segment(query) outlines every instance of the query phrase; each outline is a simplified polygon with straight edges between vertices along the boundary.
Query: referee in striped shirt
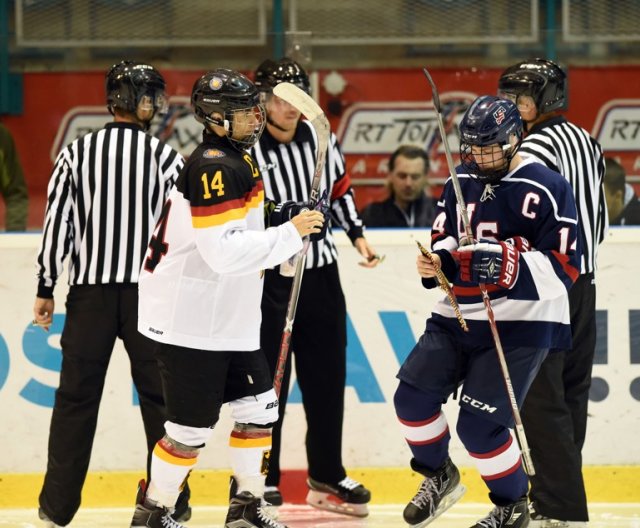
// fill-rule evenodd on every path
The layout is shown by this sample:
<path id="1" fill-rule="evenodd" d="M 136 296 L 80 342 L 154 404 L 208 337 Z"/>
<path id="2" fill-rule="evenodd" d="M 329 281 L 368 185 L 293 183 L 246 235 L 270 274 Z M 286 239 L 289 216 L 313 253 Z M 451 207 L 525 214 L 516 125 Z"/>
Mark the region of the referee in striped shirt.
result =
<path id="1" fill-rule="evenodd" d="M 321 502 L 326 506 L 348 503 L 354 507 L 338 506 L 342 513 L 364 515 L 371 494 L 363 485 L 347 477 L 342 461 L 342 434 L 346 365 L 346 306 L 338 272 L 336 247 L 330 227 L 325 238 L 311 243 L 308 252 L 292 336 L 291 350 L 295 357 L 297 379 L 301 390 L 308 428 L 306 438 L 310 494 L 306 500 L 313 506 L 321 507 L 314 498 L 321 494 L 334 495 L 333 499 Z M 309 121 L 300 120 L 300 112 L 271 92 L 279 82 L 290 82 L 308 92 L 310 87 L 307 73 L 294 61 L 284 57 L 278 61 L 266 60 L 256 70 L 255 84 L 266 95 L 267 125 L 258 143 L 250 150 L 261 171 L 265 188 L 265 196 L 276 202 L 293 201 L 308 202 L 316 161 L 317 137 Z M 364 237 L 362 222 L 358 214 L 343 155 L 334 133 L 330 136 L 320 194 L 326 191 L 329 197 L 331 222 L 341 226 L 364 259 L 363 266 L 370 267 L 377 266 L 379 259 Z M 282 264 L 279 269 L 266 270 L 262 306 L 261 344 L 273 373 L 276 367 L 292 280 Z M 287 361 L 280 396 L 279 421 L 273 429 L 273 441 L 266 484 L 265 499 L 272 504 L 282 504 L 282 497 L 279 493 L 281 433 L 291 373 L 291 361 Z"/>
<path id="2" fill-rule="evenodd" d="M 596 292 L 594 275 L 599 244 L 603 241 L 608 229 L 608 218 L 603 185 L 605 169 L 602 148 L 585 130 L 567 121 L 558 111 L 566 107 L 566 75 L 554 62 L 542 58 L 516 64 L 506 69 L 499 79 L 499 93 L 515 101 L 528 130 L 519 152 L 524 156 L 532 157 L 564 176 L 572 186 L 576 200 L 581 234 L 579 241 L 582 251 L 581 274 L 569 292 L 573 349 L 549 354 L 529 391 L 522 410 L 522 416 L 536 472 L 531 481 L 532 527 L 581 526 L 588 521 L 587 501 L 581 468 L 582 460 L 581 451 L 585 440 L 589 391 L 596 340 Z"/>
<path id="3" fill-rule="evenodd" d="M 66 317 L 61 337 L 62 365 L 50 426 L 47 470 L 39 501 L 39 516 L 49 526 L 64 526 L 71 522 L 80 505 L 82 487 L 87 473 L 107 368 L 116 338 L 122 338 L 130 360 L 132 377 L 138 393 L 149 454 L 164 432 L 165 410 L 159 371 L 149 340 L 137 332 L 138 278 L 143 256 L 166 197 L 184 163 L 183 158 L 174 149 L 146 133 L 155 114 L 166 110 L 165 81 L 157 70 L 146 64 L 124 61 L 113 66 L 106 76 L 107 107 L 115 118 L 102 129 L 75 140 L 58 154 L 49 184 L 42 243 L 37 261 L 38 283 L 33 322 L 48 331 L 53 321 L 54 307 L 53 290 L 62 271 L 65 258 L 70 256 Z M 187 515 L 188 488 L 176 514 Z"/>

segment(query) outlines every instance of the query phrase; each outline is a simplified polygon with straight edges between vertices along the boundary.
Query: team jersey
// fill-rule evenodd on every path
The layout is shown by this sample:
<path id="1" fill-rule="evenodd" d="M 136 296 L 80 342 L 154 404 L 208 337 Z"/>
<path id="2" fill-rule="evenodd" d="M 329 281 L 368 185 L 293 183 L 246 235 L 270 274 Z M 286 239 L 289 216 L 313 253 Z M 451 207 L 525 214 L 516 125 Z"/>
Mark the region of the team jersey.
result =
<path id="1" fill-rule="evenodd" d="M 515 236 L 526 237 L 534 250 L 520 253 L 518 278 L 510 290 L 491 284 L 486 284 L 502 344 L 506 346 L 521 346 L 545 348 L 571 348 L 570 316 L 568 290 L 579 275 L 579 255 L 576 205 L 570 185 L 557 173 L 534 161 L 523 161 L 496 185 L 484 184 L 458 167 L 458 176 L 475 240 L 502 241 Z M 427 324 L 427 330 L 455 332 L 463 343 L 481 346 L 492 346 L 493 341 L 485 307 L 477 284 L 464 282 L 456 275 L 452 285 L 462 313 L 469 327 L 469 332 L 462 331 L 451 307 L 446 298 L 438 302 Z M 432 230 L 432 249 L 452 251 L 458 248 L 460 238 L 464 236 L 464 229 L 458 210 L 453 184 L 450 177 L 445 184 Z M 423 279 L 424 287 L 435 287 L 434 279 Z"/>
<path id="2" fill-rule="evenodd" d="M 184 163 L 182 156 L 170 146 L 147 134 L 137 124 L 122 122 L 110 122 L 103 128 L 75 140 L 62 150 L 57 157 L 49 183 L 42 242 L 38 258 L 38 297 L 52 298 L 55 285 L 62 272 L 65 258 L 70 254 L 69 285 L 80 285 L 136 283 L 143 258 L 153 229 L 160 215 L 163 204 Z"/>
<path id="3" fill-rule="evenodd" d="M 317 136 L 313 127 L 307 120 L 300 120 L 291 143 L 280 143 L 265 129 L 258 143 L 252 147 L 251 152 L 258 163 L 259 168 L 264 177 L 266 197 L 277 202 L 293 201 L 304 202 L 309 200 L 311 185 L 313 179 L 317 154 Z M 330 225 L 340 224 L 352 242 L 357 238 L 363 236 L 363 225 L 357 211 L 349 175 L 346 171 L 345 160 L 335 134 L 331 133 L 328 146 L 324 171 L 319 191 L 321 196 L 325 190 L 330 200 Z M 336 262 L 338 255 L 334 239 L 329 228 L 324 239 L 312 242 L 307 253 L 306 269 L 321 267 Z"/>
<path id="4" fill-rule="evenodd" d="M 560 173 L 571 185 L 576 203 L 580 229 L 579 233 L 582 250 L 581 273 L 591 273 L 596 270 L 598 246 L 603 241 L 608 230 L 608 214 L 603 186 L 605 169 L 602 147 L 587 131 L 569 122 L 562 116 L 557 116 L 534 125 L 523 141 L 519 150 L 522 157 L 530 157 L 544 164 L 549 168 Z"/>
<path id="5" fill-rule="evenodd" d="M 157 341 L 195 349 L 225 351 L 249 351 L 259 349 L 260 307 L 263 284 L 263 270 L 277 265 L 302 249 L 302 240 L 291 221 L 265 230 L 263 182 L 254 159 L 247 153 L 236 150 L 226 139 L 205 132 L 203 143 L 192 153 L 166 203 L 148 247 L 139 282 L 139 315 L 138 328 L 141 333 Z"/>

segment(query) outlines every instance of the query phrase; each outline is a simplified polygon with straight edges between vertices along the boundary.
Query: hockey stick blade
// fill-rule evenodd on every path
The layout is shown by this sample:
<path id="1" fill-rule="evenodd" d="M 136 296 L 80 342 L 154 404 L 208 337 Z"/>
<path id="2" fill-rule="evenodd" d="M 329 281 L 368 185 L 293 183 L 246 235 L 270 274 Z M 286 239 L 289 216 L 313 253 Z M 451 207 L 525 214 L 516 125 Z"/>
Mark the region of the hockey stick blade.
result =
<path id="1" fill-rule="evenodd" d="M 313 206 L 318 202 L 321 176 L 323 171 L 330 132 L 330 125 L 323 111 L 313 98 L 300 88 L 290 83 L 283 82 L 276 85 L 273 89 L 273 93 L 294 107 L 302 113 L 315 129 L 318 140 L 317 158 L 313 181 L 311 187 L 310 200 Z"/>

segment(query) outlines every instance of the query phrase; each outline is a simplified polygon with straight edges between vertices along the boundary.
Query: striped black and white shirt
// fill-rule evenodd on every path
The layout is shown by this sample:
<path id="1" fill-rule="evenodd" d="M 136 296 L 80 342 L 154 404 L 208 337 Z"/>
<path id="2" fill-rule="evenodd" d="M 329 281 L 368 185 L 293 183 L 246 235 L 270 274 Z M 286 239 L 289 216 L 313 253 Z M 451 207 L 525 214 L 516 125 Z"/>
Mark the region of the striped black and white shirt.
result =
<path id="1" fill-rule="evenodd" d="M 61 151 L 56 160 L 49 183 L 42 242 L 37 261 L 38 271 L 38 297 L 51 298 L 57 280 L 63 269 L 63 262 L 69 254 L 69 285 L 80 285 L 124 283 L 136 283 L 147 246 L 166 197 L 184 163 L 182 156 L 170 146 L 145 133 L 134 123 L 112 122 L 100 130 L 78 138 Z"/>
<path id="2" fill-rule="evenodd" d="M 315 168 L 317 136 L 309 121 L 301 120 L 298 125 L 293 140 L 289 143 L 280 143 L 265 129 L 258 143 L 250 150 L 259 167 L 264 181 L 265 197 L 279 203 L 287 201 L 308 202 Z M 346 172 L 345 160 L 335 134 L 331 133 L 327 153 L 324 174 L 319 191 L 321 197 L 325 189 L 330 199 L 330 209 L 331 225 L 339 224 L 345 231 L 352 242 L 357 238 L 363 236 L 363 225 L 356 208 L 349 176 Z M 307 255 L 306 268 L 317 268 L 337 261 L 337 252 L 334 240 L 329 229 L 325 238 L 310 245 Z"/>
<path id="3" fill-rule="evenodd" d="M 596 269 L 598 246 L 605 238 L 609 224 L 603 185 L 605 169 L 602 147 L 587 131 L 569 122 L 562 116 L 556 116 L 533 126 L 521 145 L 519 153 L 525 156 L 532 156 L 547 166 L 563 175 L 572 187 L 577 207 L 582 250 L 581 273 L 593 273 Z"/>

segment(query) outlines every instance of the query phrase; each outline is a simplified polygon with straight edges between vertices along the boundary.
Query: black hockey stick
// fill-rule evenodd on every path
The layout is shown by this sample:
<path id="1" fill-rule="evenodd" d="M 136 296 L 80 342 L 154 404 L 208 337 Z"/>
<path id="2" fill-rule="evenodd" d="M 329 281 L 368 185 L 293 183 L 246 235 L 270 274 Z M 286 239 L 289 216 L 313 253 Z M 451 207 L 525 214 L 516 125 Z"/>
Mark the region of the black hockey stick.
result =
<path id="1" fill-rule="evenodd" d="M 519 443 L 526 473 L 531 476 L 535 475 L 535 471 L 514 391 L 499 334 L 494 314 L 488 293 L 484 284 L 480 283 L 479 287 L 481 292 L 497 354 L 503 378 L 510 402 L 514 419 L 516 436 Z M 456 173 L 442 117 L 440 100 L 437 89 L 433 80 L 427 69 L 422 69 L 431 87 L 433 101 L 436 112 L 437 121 L 446 157 L 448 167 L 462 219 L 467 243 L 473 243 L 473 232 L 469 220 L 465 202 L 462 193 L 458 177 Z"/>
<path id="2" fill-rule="evenodd" d="M 284 82 L 274 86 L 273 93 L 296 108 L 310 121 L 316 132 L 318 144 L 316 163 L 310 191 L 310 206 L 315 207 L 320 199 L 319 192 L 329 139 L 330 129 L 329 123 L 323 111 L 311 96 L 293 84 Z M 303 248 L 297 257 L 294 277 L 288 303 L 281 343 L 273 381 L 275 393 L 279 396 L 291 342 L 292 332 L 306 259 L 306 254 L 310 244 L 309 238 L 305 237 Z"/>

